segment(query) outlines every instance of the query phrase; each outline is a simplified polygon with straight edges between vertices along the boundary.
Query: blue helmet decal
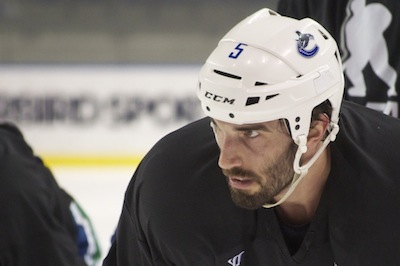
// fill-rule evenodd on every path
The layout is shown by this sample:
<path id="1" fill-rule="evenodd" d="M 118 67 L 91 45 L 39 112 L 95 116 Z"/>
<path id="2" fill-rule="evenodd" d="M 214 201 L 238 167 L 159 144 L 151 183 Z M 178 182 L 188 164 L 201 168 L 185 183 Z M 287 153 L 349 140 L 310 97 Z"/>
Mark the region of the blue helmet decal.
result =
<path id="1" fill-rule="evenodd" d="M 315 55 L 318 51 L 319 50 L 319 46 L 316 44 L 310 48 L 307 46 L 311 45 L 310 41 L 314 40 L 314 36 L 312 34 L 304 33 L 299 32 L 301 31 L 296 31 L 296 32 L 298 36 L 297 43 L 297 47 L 300 54 L 306 57 L 311 57 Z"/>

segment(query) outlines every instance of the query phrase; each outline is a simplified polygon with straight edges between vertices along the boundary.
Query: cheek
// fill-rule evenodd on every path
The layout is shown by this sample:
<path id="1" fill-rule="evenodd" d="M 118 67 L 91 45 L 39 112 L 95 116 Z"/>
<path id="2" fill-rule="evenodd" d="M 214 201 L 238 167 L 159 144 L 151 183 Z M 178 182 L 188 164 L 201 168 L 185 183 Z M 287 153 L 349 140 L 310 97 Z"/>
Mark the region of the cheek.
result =
<path id="1" fill-rule="evenodd" d="M 243 153 L 243 158 L 247 158 L 244 160 L 247 161 L 247 168 L 250 168 L 255 172 L 259 174 L 263 175 L 267 172 L 269 168 L 273 167 L 276 161 L 276 157 L 281 154 L 282 151 L 271 145 L 259 145 L 254 147 L 252 151 L 248 153 L 250 154 Z"/>
<path id="2" fill-rule="evenodd" d="M 265 158 L 265 160 L 270 160 L 275 158 L 288 150 L 289 145 L 290 147 L 290 142 L 286 140 L 282 142 L 282 139 L 278 138 L 272 138 L 274 139 L 270 139 L 267 141 L 263 141 L 258 143 L 254 143 L 253 146 L 253 151 L 259 156 L 263 158 Z"/>
<path id="3" fill-rule="evenodd" d="M 297 149 L 297 145 L 293 143 L 292 139 L 286 138 L 284 140 L 280 139 L 281 140 L 276 140 L 267 145 L 258 146 L 258 153 L 260 158 L 262 158 L 264 165 L 269 166 L 273 163 L 284 159 L 292 159 L 293 151 L 294 149 L 294 154 Z"/>

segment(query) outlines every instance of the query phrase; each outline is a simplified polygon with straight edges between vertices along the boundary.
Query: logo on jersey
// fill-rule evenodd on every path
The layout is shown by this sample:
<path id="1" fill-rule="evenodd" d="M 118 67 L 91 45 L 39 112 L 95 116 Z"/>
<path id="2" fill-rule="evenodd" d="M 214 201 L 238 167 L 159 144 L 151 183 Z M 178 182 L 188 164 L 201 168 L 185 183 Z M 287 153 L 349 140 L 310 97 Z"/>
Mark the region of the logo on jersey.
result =
<path id="1" fill-rule="evenodd" d="M 227 261 L 231 266 L 239 266 L 241 264 L 243 253 L 244 255 L 244 251 L 241 252 L 237 255 Z"/>
<path id="2" fill-rule="evenodd" d="M 300 54 L 306 57 L 311 57 L 315 55 L 318 51 L 319 50 L 319 46 L 315 43 L 313 34 L 303 33 L 299 32 L 301 31 L 296 31 L 296 32 L 298 36 L 297 43 L 297 47 Z"/>

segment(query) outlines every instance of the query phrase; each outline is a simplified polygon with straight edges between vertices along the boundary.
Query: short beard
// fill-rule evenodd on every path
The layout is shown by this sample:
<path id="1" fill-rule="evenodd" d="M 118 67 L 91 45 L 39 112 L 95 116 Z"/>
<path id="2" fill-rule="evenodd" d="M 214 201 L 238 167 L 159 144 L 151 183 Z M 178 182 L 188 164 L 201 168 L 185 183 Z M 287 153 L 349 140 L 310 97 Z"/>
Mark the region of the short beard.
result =
<path id="1" fill-rule="evenodd" d="M 260 185 L 260 191 L 254 194 L 249 194 L 244 191 L 235 189 L 229 186 L 232 200 L 238 207 L 252 210 L 257 209 L 268 203 L 273 203 L 275 198 L 280 192 L 291 184 L 294 175 L 293 164 L 294 158 L 298 147 L 296 144 L 292 143 L 288 148 L 286 152 L 284 152 L 274 159 L 270 165 L 264 169 L 262 173 L 264 177 L 256 174 L 250 170 L 246 170 L 241 168 L 223 169 L 224 176 L 235 176 L 251 178 L 252 180 Z M 229 178 L 227 178 L 227 179 L 229 183 Z"/>

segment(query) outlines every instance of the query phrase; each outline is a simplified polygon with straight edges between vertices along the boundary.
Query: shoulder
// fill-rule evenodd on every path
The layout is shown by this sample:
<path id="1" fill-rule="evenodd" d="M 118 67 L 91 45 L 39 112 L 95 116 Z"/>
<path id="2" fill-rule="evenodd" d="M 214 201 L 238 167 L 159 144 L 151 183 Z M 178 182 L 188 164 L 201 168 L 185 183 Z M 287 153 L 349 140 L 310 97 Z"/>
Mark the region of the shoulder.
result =
<path id="1" fill-rule="evenodd" d="M 197 148 L 195 147 L 188 147 L 183 144 L 195 144 L 193 143 L 201 144 L 205 143 L 214 142 L 214 136 L 212 130 L 210 126 L 210 119 L 207 117 L 202 119 L 195 121 L 169 134 L 164 137 L 155 145 L 151 151 L 152 152 L 155 150 L 162 149 L 166 147 L 172 148 L 176 145 L 176 149 L 181 150 L 187 148 Z"/>
<path id="2" fill-rule="evenodd" d="M 20 130 L 15 126 L 11 124 L 0 124 L 0 194 L 6 198 L 8 197 L 14 201 L 17 199 L 28 199 L 32 200 L 39 197 L 39 198 L 43 197 L 43 193 L 44 191 L 46 196 L 49 189 L 57 188 L 55 181 L 49 169 L 45 166 L 40 158 L 35 156 L 31 148 L 24 138 Z"/>
<path id="3" fill-rule="evenodd" d="M 131 219 L 137 221 L 142 227 L 143 231 L 154 231 L 158 239 L 165 239 L 171 246 L 180 244 L 173 242 L 178 235 L 189 242 L 209 229 L 216 230 L 216 229 L 228 231 L 228 228 L 219 228 L 223 225 L 219 221 L 226 219 L 221 217 L 222 212 L 228 218 L 239 222 L 242 214 L 231 200 L 226 180 L 217 163 L 219 152 L 208 119 L 202 119 L 186 126 L 166 136 L 157 143 L 145 157 L 137 169 L 127 189 L 124 205 L 132 216 Z M 236 222 L 231 221 L 232 227 Z"/>
<path id="4" fill-rule="evenodd" d="M 368 169 L 376 171 L 397 171 L 398 146 L 400 148 L 400 119 L 386 115 L 382 113 L 360 105 L 348 102 L 344 102 L 341 111 L 339 123 L 339 132 L 336 141 L 331 144 L 331 146 L 335 152 L 346 158 L 351 158 L 351 163 L 352 167 L 359 167 L 362 169 Z"/>
<path id="5" fill-rule="evenodd" d="M 358 202 L 372 206 L 378 204 L 375 210 L 378 212 L 383 210 L 380 206 L 394 202 L 398 202 L 400 198 L 398 191 L 400 188 L 398 147 L 400 147 L 400 119 L 389 116 L 379 112 L 354 103 L 344 102 L 339 123 L 340 129 L 336 140 L 330 144 L 332 161 L 331 174 L 334 178 L 335 189 L 341 191 L 340 195 L 342 199 L 353 199 L 359 197 L 363 199 Z M 346 205 L 350 205 L 350 200 Z M 365 206 L 367 208 L 373 209 L 373 208 Z M 347 197 L 343 196 L 347 193 Z"/>
<path id="6" fill-rule="evenodd" d="M 394 245 L 400 236 L 400 230 L 397 230 L 400 219 L 399 212 L 394 211 L 392 203 L 400 201 L 400 196 L 398 192 L 400 188 L 398 147 L 400 146 L 400 120 L 383 114 L 377 111 L 352 103 L 344 102 L 342 109 L 340 121 L 340 129 L 337 140 L 330 144 L 332 160 L 329 188 L 330 224 L 333 224 L 331 237 L 333 248 L 346 246 L 349 257 L 353 254 L 360 254 L 361 249 L 373 251 L 368 254 L 372 258 L 382 258 L 381 254 L 392 254 L 387 257 L 392 259 L 394 254 L 398 254 Z M 353 246 L 354 241 L 364 244 L 360 246 Z M 376 230 L 379 228 L 387 228 L 387 230 Z"/>
<path id="7" fill-rule="evenodd" d="M 23 155 L 32 156 L 33 152 L 31 148 L 25 140 L 23 135 L 17 126 L 11 123 L 0 123 L 0 156 L 19 155 Z"/>
<path id="8" fill-rule="evenodd" d="M 379 143 L 384 144 L 383 145 L 395 142 L 400 141 L 398 137 L 400 133 L 400 119 L 390 116 L 384 114 L 375 110 L 353 103 L 345 101 L 341 109 L 340 119 L 339 123 L 340 129 L 339 137 L 342 134 L 361 142 L 370 141 L 374 143 L 364 143 L 369 144 L 377 143 L 378 138 L 385 138 L 379 140 Z"/>
<path id="9" fill-rule="evenodd" d="M 333 166 L 338 176 L 348 176 L 346 179 L 338 178 L 346 182 L 353 182 L 362 184 L 364 189 L 374 189 L 374 187 L 388 187 L 388 191 L 397 191 L 400 187 L 400 178 L 397 178 L 399 173 L 398 162 L 399 158 L 398 151 L 398 147 L 400 147 L 400 119 L 389 116 L 379 112 L 354 103 L 344 102 L 341 113 L 339 124 L 340 129 L 336 140 L 330 144 Z M 360 185 L 353 185 L 360 189 Z M 398 193 L 394 193 L 396 199 Z M 385 197 L 384 192 L 381 196 Z"/>
<path id="10" fill-rule="evenodd" d="M 170 184 L 176 182 L 182 183 L 183 176 L 187 177 L 184 181 L 196 179 L 196 176 L 203 175 L 205 171 L 218 172 L 217 160 L 219 152 L 218 146 L 216 144 L 212 130 L 209 125 L 209 119 L 205 118 L 187 125 L 167 135 L 158 142 L 154 146 L 143 159 L 136 171 L 135 178 L 135 183 L 143 183 L 144 187 L 148 184 L 153 188 L 161 186 L 160 189 L 163 189 L 164 182 Z"/>
<path id="11" fill-rule="evenodd" d="M 160 170 L 164 173 L 170 174 L 180 172 L 188 171 L 193 172 L 199 165 L 203 165 L 210 161 L 215 161 L 218 155 L 218 148 L 216 144 L 212 130 L 209 125 L 210 121 L 207 117 L 189 124 L 167 135 L 158 142 L 153 147 L 143 159 L 139 167 L 140 173 L 144 171 L 156 174 Z"/>

